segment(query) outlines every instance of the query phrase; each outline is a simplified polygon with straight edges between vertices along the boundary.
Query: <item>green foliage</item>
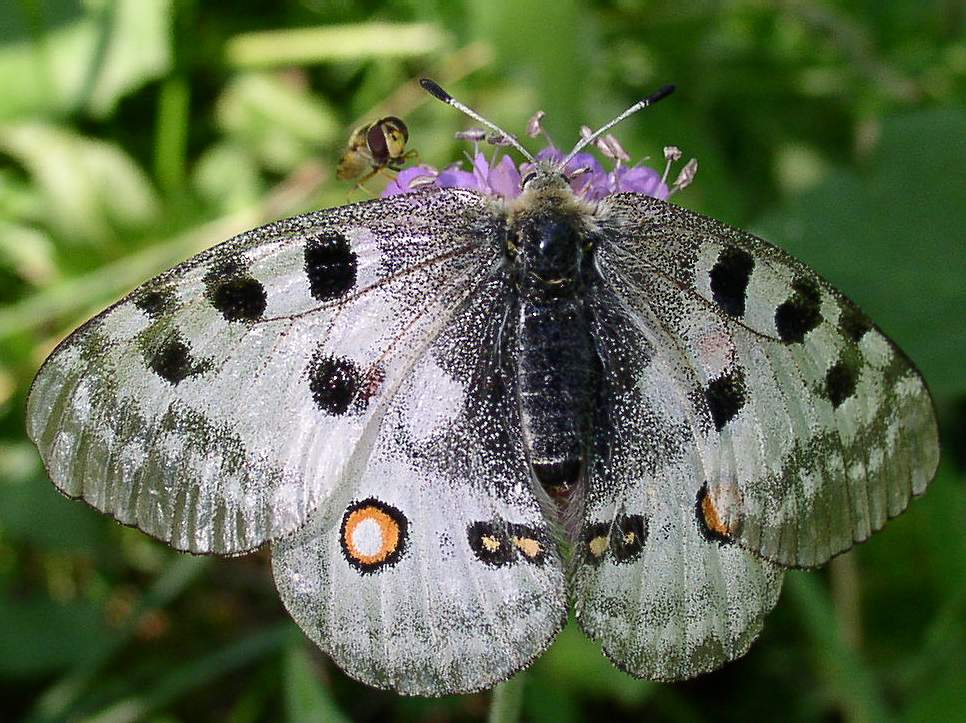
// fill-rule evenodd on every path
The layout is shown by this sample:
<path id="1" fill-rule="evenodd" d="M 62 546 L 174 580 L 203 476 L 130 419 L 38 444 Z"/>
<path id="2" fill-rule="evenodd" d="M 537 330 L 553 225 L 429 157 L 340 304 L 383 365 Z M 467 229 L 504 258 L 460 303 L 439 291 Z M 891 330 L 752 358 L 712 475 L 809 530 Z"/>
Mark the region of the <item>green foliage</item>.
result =
<path id="1" fill-rule="evenodd" d="M 956 238 L 961 240 L 966 223 L 960 178 L 966 163 L 966 146 L 949 140 L 966 136 L 966 114 L 962 109 L 944 108 L 915 111 L 884 119 L 873 155 L 855 169 L 835 169 L 820 184 L 763 217 L 755 226 L 758 233 L 776 241 L 826 275 L 837 287 L 846 289 L 877 323 L 905 349 L 910 349 L 934 392 L 940 399 L 966 394 L 962 362 L 966 355 L 966 326 L 963 322 L 963 269 L 949 257 L 957 252 Z"/>
<path id="2" fill-rule="evenodd" d="M 966 52 L 956 9 L 938 0 L 867 3 L 850 0 L 733 3 L 609 0 L 431 2 L 366 0 L 206 3 L 195 0 L 11 0 L 0 4 L 0 690 L 4 720 L 450 720 L 814 720 L 883 721 L 953 720 L 962 716 L 966 602 L 966 548 L 962 537 L 966 334 L 963 323 L 966 213 L 962 188 Z M 451 138 L 467 121 L 417 90 L 410 81 L 425 73 L 506 128 L 521 132 L 531 112 L 543 107 L 550 135 L 568 147 L 581 124 L 599 125 L 660 83 L 677 82 L 679 93 L 616 129 L 635 161 L 673 144 L 701 163 L 695 184 L 674 200 L 761 234 L 809 262 L 859 303 L 918 362 L 935 394 L 945 442 L 944 464 L 928 495 L 866 544 L 821 572 L 789 574 L 785 595 L 750 654 L 719 672 L 675 686 L 635 680 L 614 668 L 572 624 L 526 674 L 487 694 L 435 700 L 408 699 L 356 685 L 326 660 L 283 615 L 264 554 L 224 561 L 180 556 L 54 492 L 23 431 L 23 405 L 32 375 L 45 354 L 69 329 L 137 284 L 188 255 L 263 221 L 361 196 L 333 179 L 335 163 L 352 127 L 390 112 L 405 117 L 421 159 L 442 167 L 466 150 Z"/>

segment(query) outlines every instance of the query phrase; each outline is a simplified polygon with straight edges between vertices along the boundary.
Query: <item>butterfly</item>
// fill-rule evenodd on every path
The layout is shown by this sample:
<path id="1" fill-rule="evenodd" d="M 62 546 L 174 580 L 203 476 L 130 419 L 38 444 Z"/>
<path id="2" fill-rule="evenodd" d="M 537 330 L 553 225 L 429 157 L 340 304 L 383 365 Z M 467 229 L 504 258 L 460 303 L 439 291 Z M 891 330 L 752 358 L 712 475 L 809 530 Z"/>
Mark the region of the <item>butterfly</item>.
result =
<path id="1" fill-rule="evenodd" d="M 802 263 L 757 237 L 640 193 L 606 193 L 594 199 L 573 187 L 588 175 L 571 161 L 622 119 L 671 93 L 671 86 L 643 99 L 557 160 L 535 159 L 512 137 L 424 78 L 428 92 L 487 126 L 531 161 L 516 197 L 439 187 L 302 215 L 241 234 L 152 279 L 69 336 L 41 367 L 28 398 L 28 429 L 57 488 L 186 552 L 239 555 L 271 542 L 274 580 L 290 616 L 343 670 L 364 683 L 408 694 L 439 695 L 485 689 L 525 668 L 551 644 L 572 611 L 578 624 L 620 668 L 635 676 L 668 682 L 708 672 L 746 653 L 779 595 L 784 569 L 817 566 L 870 536 L 926 489 L 938 463 L 937 427 L 929 392 L 913 364 L 855 305 Z"/>
<path id="2" fill-rule="evenodd" d="M 409 138 L 408 126 L 399 118 L 394 116 L 386 116 L 372 123 L 358 127 L 352 133 L 346 149 L 340 159 L 337 167 L 336 176 L 341 180 L 349 180 L 364 176 L 357 182 L 358 186 L 386 168 L 397 170 L 406 162 L 415 156 L 415 150 L 404 151 Z"/>

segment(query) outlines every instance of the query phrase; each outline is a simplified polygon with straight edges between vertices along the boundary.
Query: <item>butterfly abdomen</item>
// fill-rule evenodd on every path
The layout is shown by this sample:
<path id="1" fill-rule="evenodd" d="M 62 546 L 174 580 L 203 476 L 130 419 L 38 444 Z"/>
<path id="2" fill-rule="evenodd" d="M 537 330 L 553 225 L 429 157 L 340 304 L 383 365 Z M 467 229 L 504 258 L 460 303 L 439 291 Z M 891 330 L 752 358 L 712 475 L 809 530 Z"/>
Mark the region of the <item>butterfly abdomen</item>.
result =
<path id="1" fill-rule="evenodd" d="M 518 396 L 524 441 L 534 474 L 544 489 L 562 505 L 566 505 L 582 471 L 591 425 L 592 405 L 599 376 L 599 361 L 594 351 L 588 314 L 583 299 L 589 265 L 588 214 L 561 176 L 546 173 L 532 181 L 534 190 L 519 197 L 510 215 L 506 247 L 519 302 L 517 313 L 516 346 Z"/>
<path id="2" fill-rule="evenodd" d="M 597 359 L 593 352 L 588 321 L 582 299 L 575 295 L 570 297 L 542 299 L 521 299 L 516 337 L 517 351 L 519 401 L 525 441 L 537 479 L 548 492 L 559 497 L 575 484 L 581 468 L 590 427 L 591 403 L 599 372 Z"/>

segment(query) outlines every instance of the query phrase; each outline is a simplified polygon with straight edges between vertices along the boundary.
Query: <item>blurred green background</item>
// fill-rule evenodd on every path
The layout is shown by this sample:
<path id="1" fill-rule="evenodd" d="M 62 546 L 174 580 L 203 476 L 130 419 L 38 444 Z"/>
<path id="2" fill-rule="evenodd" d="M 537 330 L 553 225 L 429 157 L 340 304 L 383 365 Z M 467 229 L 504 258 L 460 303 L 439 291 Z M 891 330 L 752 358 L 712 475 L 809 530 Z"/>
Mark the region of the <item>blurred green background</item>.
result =
<path id="1" fill-rule="evenodd" d="M 487 693 L 441 700 L 405 699 L 358 685 L 330 664 L 287 619 L 275 594 L 265 553 L 230 560 L 185 557 L 54 492 L 22 430 L 25 392 L 40 362 L 62 335 L 135 285 L 192 253 L 263 221 L 363 197 L 334 178 L 334 165 L 353 125 L 390 111 L 406 118 L 421 159 L 441 167 L 464 151 L 451 137 L 469 121 L 418 90 L 412 78 L 427 74 L 507 129 L 521 132 L 530 113 L 542 107 L 550 133 L 569 148 L 581 124 L 598 125 L 666 81 L 679 84 L 678 94 L 616 130 L 636 161 L 674 143 L 701 162 L 696 182 L 674 201 L 761 234 L 803 258 L 858 302 L 918 362 L 935 394 L 944 438 L 943 466 L 928 495 L 869 542 L 816 573 L 789 573 L 781 601 L 746 658 L 692 682 L 661 686 L 620 674 L 572 627 L 506 695 L 529 721 L 871 721 L 963 720 L 966 703 L 964 652 L 966 389 L 964 318 L 966 136 L 964 6 L 954 0 L 701 1 L 321 0 L 215 3 L 196 0 L 3 0 L 0 14 L 0 719 L 128 721 L 499 720 Z"/>

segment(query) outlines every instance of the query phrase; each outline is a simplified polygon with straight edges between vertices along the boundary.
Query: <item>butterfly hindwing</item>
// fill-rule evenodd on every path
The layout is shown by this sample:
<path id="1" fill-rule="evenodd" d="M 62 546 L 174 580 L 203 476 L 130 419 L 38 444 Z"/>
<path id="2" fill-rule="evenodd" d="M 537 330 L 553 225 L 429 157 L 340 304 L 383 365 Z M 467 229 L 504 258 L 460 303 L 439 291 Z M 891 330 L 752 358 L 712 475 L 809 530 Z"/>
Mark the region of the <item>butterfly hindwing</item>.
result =
<path id="1" fill-rule="evenodd" d="M 536 498 L 523 447 L 512 362 L 513 347 L 501 332 L 507 305 L 508 282 L 498 274 L 473 291 L 464 306 L 426 350 L 360 446 L 344 485 L 325 501 L 307 527 L 294 536 L 274 543 L 273 564 L 277 587 L 290 614 L 321 648 L 351 675 L 371 685 L 422 695 L 468 692 L 492 686 L 527 665 L 552 642 L 567 616 L 563 574 L 551 529 Z"/>
<path id="2" fill-rule="evenodd" d="M 52 480 L 67 496 L 76 497 L 185 551 L 239 553 L 301 526 L 321 500 L 330 495 L 353 460 L 352 453 L 422 349 L 498 253 L 484 229 L 491 219 L 479 194 L 456 191 L 410 195 L 304 215 L 247 232 L 196 257 L 150 281 L 67 338 L 39 371 L 28 400 L 28 431 L 39 448 Z"/>
<path id="3" fill-rule="evenodd" d="M 618 195 L 608 198 L 601 211 L 604 226 L 613 230 L 596 254 L 601 276 L 639 319 L 665 333 L 678 374 L 667 379 L 696 423 L 693 436 L 707 485 L 701 508 L 710 527 L 769 559 L 788 566 L 815 566 L 865 538 L 906 507 L 911 497 L 923 493 L 938 464 L 937 429 L 931 400 L 921 377 L 906 357 L 848 300 L 803 264 L 755 237 L 663 202 L 638 196 Z"/>
<path id="4" fill-rule="evenodd" d="M 582 519 L 575 534 L 572 589 L 578 621 L 585 632 L 600 643 L 608 657 L 631 674 L 656 680 L 679 680 L 712 670 L 745 653 L 760 630 L 765 616 L 776 603 L 781 586 L 782 569 L 733 544 L 725 544 L 711 534 L 695 513 L 704 474 L 702 459 L 694 438 L 695 424 L 686 397 L 690 372 L 676 362 L 673 342 L 651 319 L 629 306 L 610 290 L 602 287 L 591 295 L 587 303 L 594 319 L 594 337 L 602 364 L 601 396 L 595 416 L 595 433 Z"/>

